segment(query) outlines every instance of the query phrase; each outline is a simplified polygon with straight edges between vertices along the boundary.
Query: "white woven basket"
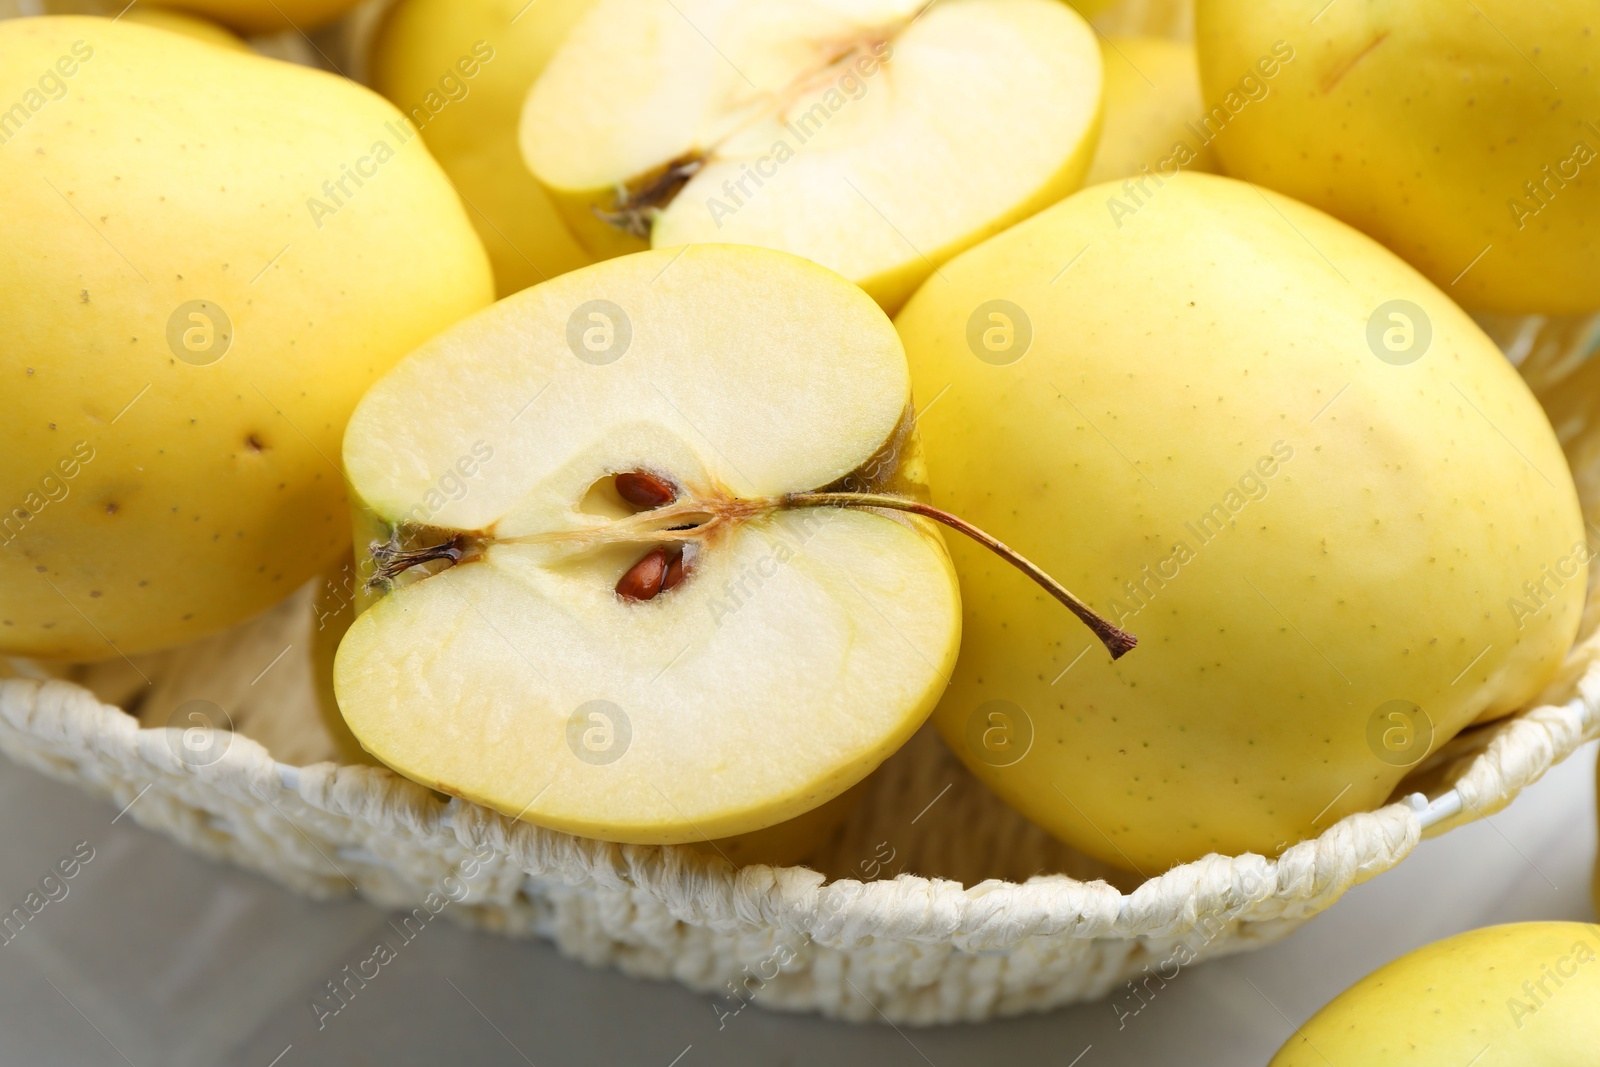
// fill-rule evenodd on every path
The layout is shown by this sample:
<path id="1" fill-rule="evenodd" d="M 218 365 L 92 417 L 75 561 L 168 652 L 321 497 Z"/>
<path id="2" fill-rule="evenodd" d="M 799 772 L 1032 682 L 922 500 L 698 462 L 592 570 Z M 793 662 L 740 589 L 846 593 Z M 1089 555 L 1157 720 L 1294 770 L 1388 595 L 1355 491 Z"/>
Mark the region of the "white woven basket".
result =
<path id="1" fill-rule="evenodd" d="M 310 672 L 311 590 L 235 630 L 172 652 L 76 669 L 0 661 L 0 749 L 15 760 L 106 798 L 130 818 L 209 856 L 250 868 L 310 897 L 358 893 L 384 908 L 425 908 L 498 933 L 547 937 L 573 958 L 706 990 L 730 1014 L 748 1002 L 857 1020 L 929 1023 L 987 1019 L 1101 997 L 1145 973 L 1257 947 L 1285 936 L 1357 884 L 1396 865 L 1427 835 L 1494 813 L 1585 741 L 1600 736 L 1600 601 L 1592 583 L 1582 633 L 1555 682 L 1522 714 L 1462 733 L 1415 771 L 1385 808 L 1347 818 L 1277 856 L 1207 857 L 1140 884 L 1072 852 L 1002 805 L 926 729 L 872 777 L 852 819 L 807 868 L 741 867 L 685 847 L 616 846 L 518 823 L 460 799 L 448 800 L 386 770 L 325 762 L 335 750 L 318 717 Z M 1486 324 L 1535 382 L 1573 352 L 1588 356 L 1600 318 L 1557 325 L 1531 319 Z M 1106 31 L 1187 31 L 1187 6 L 1170 0 L 1127 0 L 1100 23 Z M 224 710 L 235 730 L 205 738 L 215 761 L 196 761 L 181 730 L 163 726 L 194 698 Z M 1590 518 L 1600 512 L 1600 434 L 1560 426 Z"/>

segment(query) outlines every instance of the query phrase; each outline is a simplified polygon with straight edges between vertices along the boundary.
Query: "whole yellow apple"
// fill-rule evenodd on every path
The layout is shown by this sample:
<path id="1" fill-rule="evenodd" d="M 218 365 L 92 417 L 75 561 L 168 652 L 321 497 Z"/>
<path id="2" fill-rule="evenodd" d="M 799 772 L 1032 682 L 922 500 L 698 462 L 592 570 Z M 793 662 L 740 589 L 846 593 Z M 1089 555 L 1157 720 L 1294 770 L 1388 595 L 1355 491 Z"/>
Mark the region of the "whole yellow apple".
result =
<path id="1" fill-rule="evenodd" d="M 1227 173 L 1279 190 L 1333 214 L 1387 244 L 1464 307 L 1505 312 L 1578 313 L 1600 308 L 1600 83 L 1596 75 L 1600 22 L 1593 4 L 1491 0 L 1413 0 L 1407 3 L 1328 3 L 1324 0 L 1199 0 L 1196 24 L 1201 73 L 1207 100 L 1225 107 L 1217 148 Z M 1230 92 L 1264 49 L 1285 41 L 1295 54 L 1266 94 Z"/>
<path id="2" fill-rule="evenodd" d="M 169 8 L 153 6 L 146 0 L 132 4 L 110 2 L 106 0 L 0 0 L 0 20 L 41 15 L 101 15 L 165 30 L 236 51 L 250 51 L 249 45 L 235 33 L 211 20 Z"/>
<path id="3" fill-rule="evenodd" d="M 130 8 L 121 15 L 119 21 L 127 21 L 175 33 L 234 51 L 243 52 L 249 51 L 249 47 L 240 37 L 215 22 L 179 11 L 139 4 Z"/>
<path id="4" fill-rule="evenodd" d="M 720 857 L 737 866 L 765 865 L 776 866 L 794 866 L 813 861 L 820 849 L 839 833 L 865 795 L 869 779 L 862 781 L 834 798 L 795 817 L 767 828 L 721 839 L 692 843 L 691 847 L 703 855 Z"/>
<path id="5" fill-rule="evenodd" d="M 1577 631 L 1589 555 L 1572 479 L 1551 428 L 1521 379 L 1478 327 L 1424 278 L 1364 235 L 1309 207 L 1231 179 L 1188 173 L 1160 181 L 1120 219 L 1106 209 L 1121 185 L 1091 187 L 950 262 L 919 291 L 896 320 L 911 362 L 934 499 L 1027 555 L 1141 641 L 1115 664 L 1054 602 L 962 538 L 949 544 L 961 578 L 965 637 L 953 680 L 934 716 L 943 734 L 976 774 L 1022 812 L 1081 851 L 1148 876 L 1208 853 L 1271 853 L 1384 801 L 1411 766 L 1468 724 L 1515 710 L 1553 674 Z"/>
<path id="6" fill-rule="evenodd" d="M 1086 19 L 1091 18 L 1114 5 L 1118 0 L 1063 0 Z"/>
<path id="7" fill-rule="evenodd" d="M 359 0 L 143 0 L 147 3 L 193 12 L 245 34 L 256 34 L 289 31 L 305 32 L 326 24 L 355 7 Z"/>
<path id="8" fill-rule="evenodd" d="M 546 192 L 522 162 L 518 139 L 519 116 L 529 89 L 569 29 L 595 0 L 543 0 L 532 7 L 524 0 L 404 0 L 384 19 L 371 54 L 373 86 L 409 115 L 461 195 L 490 256 L 499 295 L 504 296 L 593 261 L 569 231 Z"/>
<path id="9" fill-rule="evenodd" d="M 0 652 L 79 660 L 140 652 L 195 638 L 249 616 L 292 592 L 348 548 L 350 534 L 338 451 L 345 421 L 365 388 L 411 348 L 493 298 L 487 258 L 443 175 L 395 110 L 377 95 L 332 75 L 204 45 L 164 31 L 98 18 L 41 17 L 0 23 L 0 108 L 0 173 L 7 220 L 0 248 L 0 337 L 0 452 Z"/>
<path id="10" fill-rule="evenodd" d="M 1218 169 L 1215 153 L 1203 129 L 1204 118 L 1195 50 L 1192 43 L 1153 37 L 1102 38 L 1102 55 L 1105 73 L 1103 122 L 1099 144 L 1084 184 L 1093 185 L 1116 179 L 1135 178 L 1149 170 L 1168 175 L 1180 169 L 1214 172 Z"/>
<path id="11" fill-rule="evenodd" d="M 1532 922 L 1477 929 L 1425 946 L 1377 970 L 1328 1004 L 1300 1029 L 1273 1058 L 1269 1067 L 1325 1067 L 1329 1063 L 1382 1067 L 1589 1067 L 1595 1063 L 1600 1029 L 1600 926 L 1570 922 Z"/>

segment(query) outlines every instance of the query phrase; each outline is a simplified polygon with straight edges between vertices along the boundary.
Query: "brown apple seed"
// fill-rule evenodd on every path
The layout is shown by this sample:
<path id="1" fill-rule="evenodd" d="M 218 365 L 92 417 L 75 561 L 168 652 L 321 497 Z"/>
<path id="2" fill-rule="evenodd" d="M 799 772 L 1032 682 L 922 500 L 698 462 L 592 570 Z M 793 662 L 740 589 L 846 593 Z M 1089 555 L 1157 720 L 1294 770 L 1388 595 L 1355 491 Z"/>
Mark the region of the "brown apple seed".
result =
<path id="1" fill-rule="evenodd" d="M 672 589 L 682 581 L 685 575 L 685 566 L 683 553 L 680 549 L 668 562 L 662 585 L 663 591 Z"/>
<path id="2" fill-rule="evenodd" d="M 658 476 L 641 470 L 616 475 L 615 484 L 620 496 L 630 504 L 645 509 L 657 508 L 673 502 L 676 498 L 676 491 L 672 485 Z"/>
<path id="3" fill-rule="evenodd" d="M 659 547 L 654 549 L 630 568 L 617 583 L 615 591 L 625 599 L 637 601 L 644 601 L 652 599 L 661 592 L 668 570 L 665 551 Z"/>

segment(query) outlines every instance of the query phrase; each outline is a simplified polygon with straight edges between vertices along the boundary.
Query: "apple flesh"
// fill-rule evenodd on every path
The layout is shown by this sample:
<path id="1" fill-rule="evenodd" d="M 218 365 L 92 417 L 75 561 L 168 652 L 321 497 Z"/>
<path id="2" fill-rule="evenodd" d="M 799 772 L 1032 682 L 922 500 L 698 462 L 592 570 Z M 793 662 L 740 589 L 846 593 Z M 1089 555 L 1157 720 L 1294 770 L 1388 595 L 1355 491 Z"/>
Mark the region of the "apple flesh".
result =
<path id="1" fill-rule="evenodd" d="M 953 666 L 961 626 L 954 573 L 940 537 L 927 519 L 893 511 L 785 505 L 785 496 L 824 487 L 924 497 L 904 353 L 888 319 L 861 291 L 825 269 L 778 251 L 717 246 L 647 252 L 581 269 L 506 299 L 426 343 L 374 386 L 354 412 L 343 449 L 351 485 L 365 506 L 356 545 L 379 582 L 337 651 L 334 688 L 345 720 L 366 750 L 412 779 L 542 825 L 619 842 L 682 843 L 757 831 L 819 806 L 861 780 L 925 721 Z M 664 567 L 628 586 L 645 561 L 670 551 L 681 562 L 681 580 L 666 588 Z"/>
<path id="2" fill-rule="evenodd" d="M 892 311 L 941 261 L 1076 189 L 1093 154 L 1100 112 L 1101 62 L 1092 30 L 1060 0 L 880 0 L 852 5 L 781 0 L 663 4 L 656 0 L 599 0 L 571 32 L 530 92 L 522 117 L 521 145 L 528 166 L 561 206 L 578 236 L 598 255 L 699 242 L 742 243 L 782 249 L 819 262 L 858 283 Z"/>

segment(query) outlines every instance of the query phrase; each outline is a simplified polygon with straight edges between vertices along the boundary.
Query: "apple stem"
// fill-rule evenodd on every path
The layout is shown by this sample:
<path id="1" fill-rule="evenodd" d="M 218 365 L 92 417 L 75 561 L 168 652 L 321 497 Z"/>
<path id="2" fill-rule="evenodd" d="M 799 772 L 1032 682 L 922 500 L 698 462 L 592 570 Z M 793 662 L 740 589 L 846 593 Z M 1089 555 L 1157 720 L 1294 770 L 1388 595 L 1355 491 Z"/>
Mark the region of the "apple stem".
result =
<path id="1" fill-rule="evenodd" d="M 891 495 L 848 492 L 803 492 L 788 494 L 781 498 L 784 506 L 867 508 L 880 508 L 911 513 L 939 522 L 978 542 L 1020 570 L 1074 613 L 1104 645 L 1115 661 L 1138 644 L 1135 636 L 1121 629 L 1097 613 L 1042 569 L 996 538 L 957 516 L 921 502 Z"/>

